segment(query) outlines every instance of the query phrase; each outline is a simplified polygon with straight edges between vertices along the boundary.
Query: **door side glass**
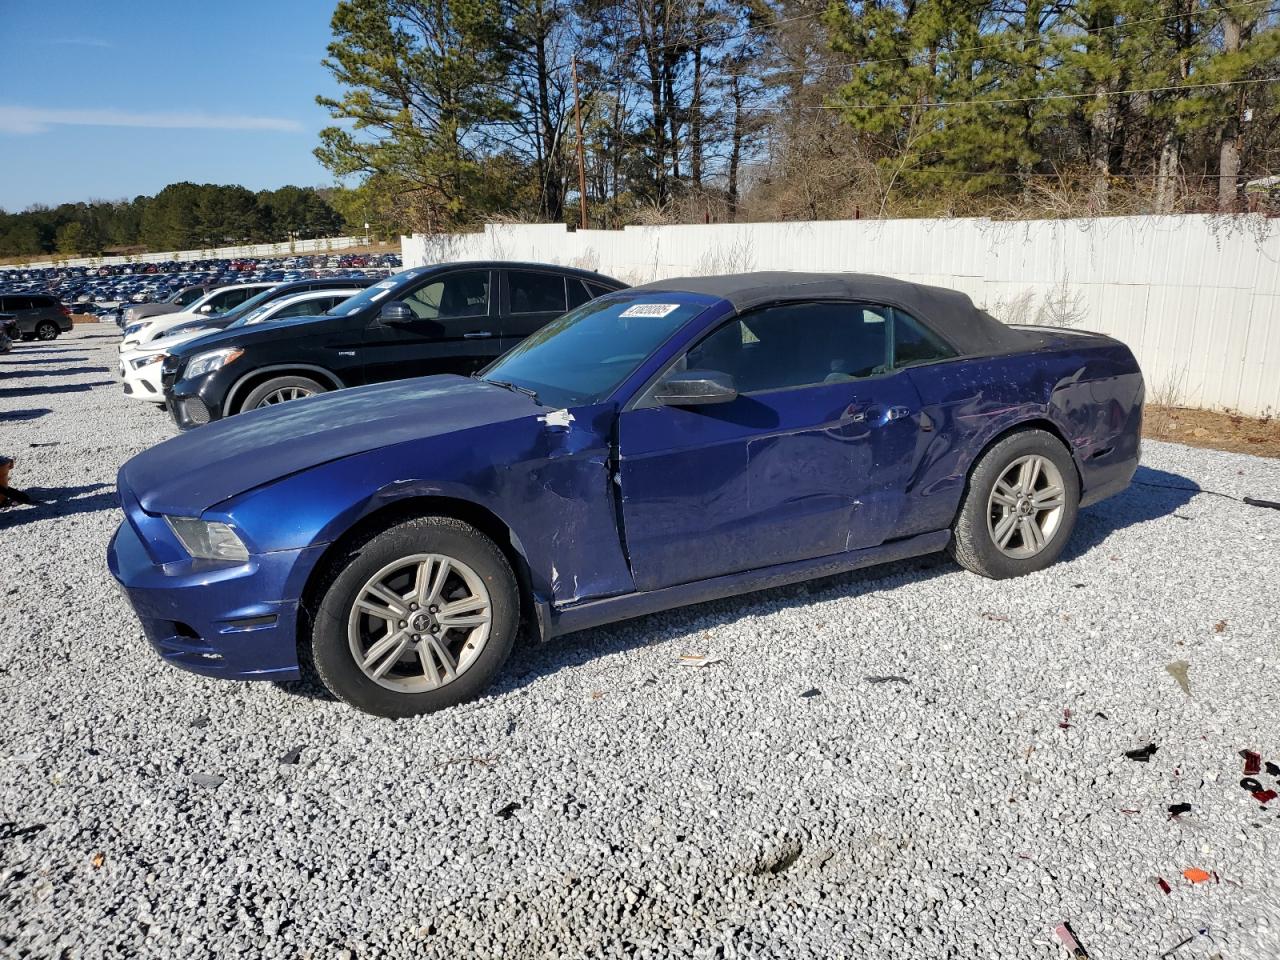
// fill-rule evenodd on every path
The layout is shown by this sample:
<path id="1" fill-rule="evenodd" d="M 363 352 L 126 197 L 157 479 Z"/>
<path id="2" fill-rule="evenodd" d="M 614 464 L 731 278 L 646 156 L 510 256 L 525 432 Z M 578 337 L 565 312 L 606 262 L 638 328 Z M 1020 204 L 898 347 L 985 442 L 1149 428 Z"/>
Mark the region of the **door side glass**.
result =
<path id="1" fill-rule="evenodd" d="M 566 278 L 568 297 L 568 309 L 574 309 L 594 298 L 585 283 L 578 278 Z"/>
<path id="2" fill-rule="evenodd" d="M 882 374 L 891 370 L 888 308 L 837 302 L 817 302 L 782 305 L 753 311 L 720 327 L 685 354 L 684 368 L 720 371 L 732 375 L 739 393 L 756 393 L 859 379 Z"/>
<path id="3" fill-rule="evenodd" d="M 429 282 L 401 299 L 420 320 L 441 320 L 470 318 L 487 316 L 489 312 L 490 284 L 490 273 L 486 269 L 453 273 Z"/>
<path id="4" fill-rule="evenodd" d="M 514 315 L 551 312 L 564 313 L 567 309 L 564 277 L 557 275 L 514 270 L 508 272 L 508 284 L 510 300 L 510 312 Z"/>
<path id="5" fill-rule="evenodd" d="M 281 308 L 278 313 L 274 314 L 272 319 L 280 319 L 324 313 L 333 302 L 328 299 L 320 298 L 301 301 Z"/>

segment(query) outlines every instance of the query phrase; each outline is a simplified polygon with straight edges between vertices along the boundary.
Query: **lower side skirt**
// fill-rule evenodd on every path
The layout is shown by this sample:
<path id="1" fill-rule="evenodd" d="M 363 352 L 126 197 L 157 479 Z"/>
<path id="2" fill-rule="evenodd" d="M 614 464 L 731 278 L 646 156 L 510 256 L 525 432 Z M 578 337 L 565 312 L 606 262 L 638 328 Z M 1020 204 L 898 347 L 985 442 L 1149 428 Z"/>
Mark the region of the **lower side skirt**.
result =
<path id="1" fill-rule="evenodd" d="M 950 530 L 942 530 L 886 543 L 876 547 L 721 576 L 716 578 L 649 591 L 583 602 L 552 612 L 544 634 L 548 638 L 669 609 L 848 572 L 853 570 L 937 552 L 946 548 L 951 538 Z"/>

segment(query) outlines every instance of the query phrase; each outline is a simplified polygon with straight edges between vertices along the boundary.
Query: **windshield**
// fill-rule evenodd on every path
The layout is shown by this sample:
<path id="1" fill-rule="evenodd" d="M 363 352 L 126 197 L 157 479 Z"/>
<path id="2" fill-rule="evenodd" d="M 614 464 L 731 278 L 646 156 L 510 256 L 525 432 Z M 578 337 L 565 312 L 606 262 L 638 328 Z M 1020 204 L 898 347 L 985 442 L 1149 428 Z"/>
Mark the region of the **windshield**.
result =
<path id="1" fill-rule="evenodd" d="M 640 299 L 608 297 L 591 301 L 542 328 L 495 362 L 480 378 L 492 382 L 507 383 L 535 391 L 543 403 L 561 408 L 602 401 L 642 364 L 649 355 L 680 327 L 706 309 L 705 303 L 656 302 L 663 294 L 653 294 Z"/>

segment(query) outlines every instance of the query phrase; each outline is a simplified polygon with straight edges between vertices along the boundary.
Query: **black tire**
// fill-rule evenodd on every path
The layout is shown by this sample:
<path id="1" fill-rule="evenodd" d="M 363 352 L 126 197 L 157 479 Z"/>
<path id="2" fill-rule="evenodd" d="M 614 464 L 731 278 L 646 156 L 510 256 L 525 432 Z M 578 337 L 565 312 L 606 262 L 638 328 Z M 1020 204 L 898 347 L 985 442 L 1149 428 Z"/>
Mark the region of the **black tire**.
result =
<path id="1" fill-rule="evenodd" d="M 284 400 L 271 400 L 274 394 L 284 391 L 293 391 L 308 395 L 314 395 L 327 392 L 328 388 L 314 379 L 300 376 L 283 376 L 270 379 L 257 386 L 249 393 L 240 407 L 240 413 L 261 407 L 275 405 Z"/>
<path id="2" fill-rule="evenodd" d="M 58 325 L 50 321 L 45 320 L 37 324 L 34 331 L 34 335 L 36 339 L 44 341 L 51 341 L 56 339 L 59 335 L 60 331 Z"/>
<path id="3" fill-rule="evenodd" d="M 1048 567 L 1058 559 L 1069 540 L 1077 518 L 1079 502 L 1079 477 L 1070 453 L 1058 438 L 1043 430 L 1027 429 L 1010 434 L 993 445 L 971 469 L 963 501 L 953 525 L 952 541 L 948 549 L 953 558 L 966 569 L 992 579 L 1006 579 L 1025 575 Z M 1062 482 L 1061 513 L 1057 515 L 1051 534 L 1043 537 L 1043 546 L 1030 556 L 1011 556 L 997 545 L 994 531 L 1002 528 L 996 517 L 1009 515 L 991 501 L 996 483 L 1020 461 L 1033 456 L 1044 458 L 1055 467 Z M 1009 513 L 1022 509 L 1035 511 L 1034 501 L 1026 507 L 1009 507 Z M 1032 521 L 1049 519 L 1046 513 L 1031 513 Z M 1020 546 L 1025 543 L 1020 532 L 1016 532 Z M 1034 544 L 1020 548 L 1034 549 Z"/>
<path id="4" fill-rule="evenodd" d="M 348 548 L 328 571 L 312 624 L 311 657 L 321 681 L 336 697 L 364 712 L 390 718 L 408 717 L 444 709 L 474 698 L 488 686 L 508 658 L 520 624 L 520 604 L 516 578 L 506 558 L 492 540 L 468 524 L 449 517 L 431 516 L 403 522 Z M 432 689 L 410 692 L 389 689 L 370 677 L 357 662 L 348 633 L 353 607 L 370 580 L 390 566 L 420 554 L 438 554 L 460 562 L 481 579 L 488 594 L 490 619 L 488 637 L 477 655 L 455 678 Z M 417 672 L 417 643 L 403 654 L 404 675 Z M 449 631 L 444 631 L 440 638 L 461 648 L 465 635 L 448 640 Z"/>

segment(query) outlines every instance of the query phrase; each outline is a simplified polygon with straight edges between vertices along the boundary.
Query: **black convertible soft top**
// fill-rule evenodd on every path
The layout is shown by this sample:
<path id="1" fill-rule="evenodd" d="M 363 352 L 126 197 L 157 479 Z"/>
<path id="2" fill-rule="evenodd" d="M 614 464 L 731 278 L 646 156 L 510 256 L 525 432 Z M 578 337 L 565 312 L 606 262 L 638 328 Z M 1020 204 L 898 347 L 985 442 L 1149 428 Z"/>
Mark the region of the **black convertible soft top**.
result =
<path id="1" fill-rule="evenodd" d="M 855 300 L 897 306 L 921 320 L 951 343 L 963 355 L 990 355 L 1026 350 L 1037 345 L 1040 339 L 1033 334 L 1008 327 L 975 306 L 967 295 L 957 291 L 870 274 L 767 271 L 728 275 L 672 278 L 635 287 L 632 292 L 689 292 L 719 297 L 730 302 L 739 314 L 754 307 L 800 300 Z"/>

